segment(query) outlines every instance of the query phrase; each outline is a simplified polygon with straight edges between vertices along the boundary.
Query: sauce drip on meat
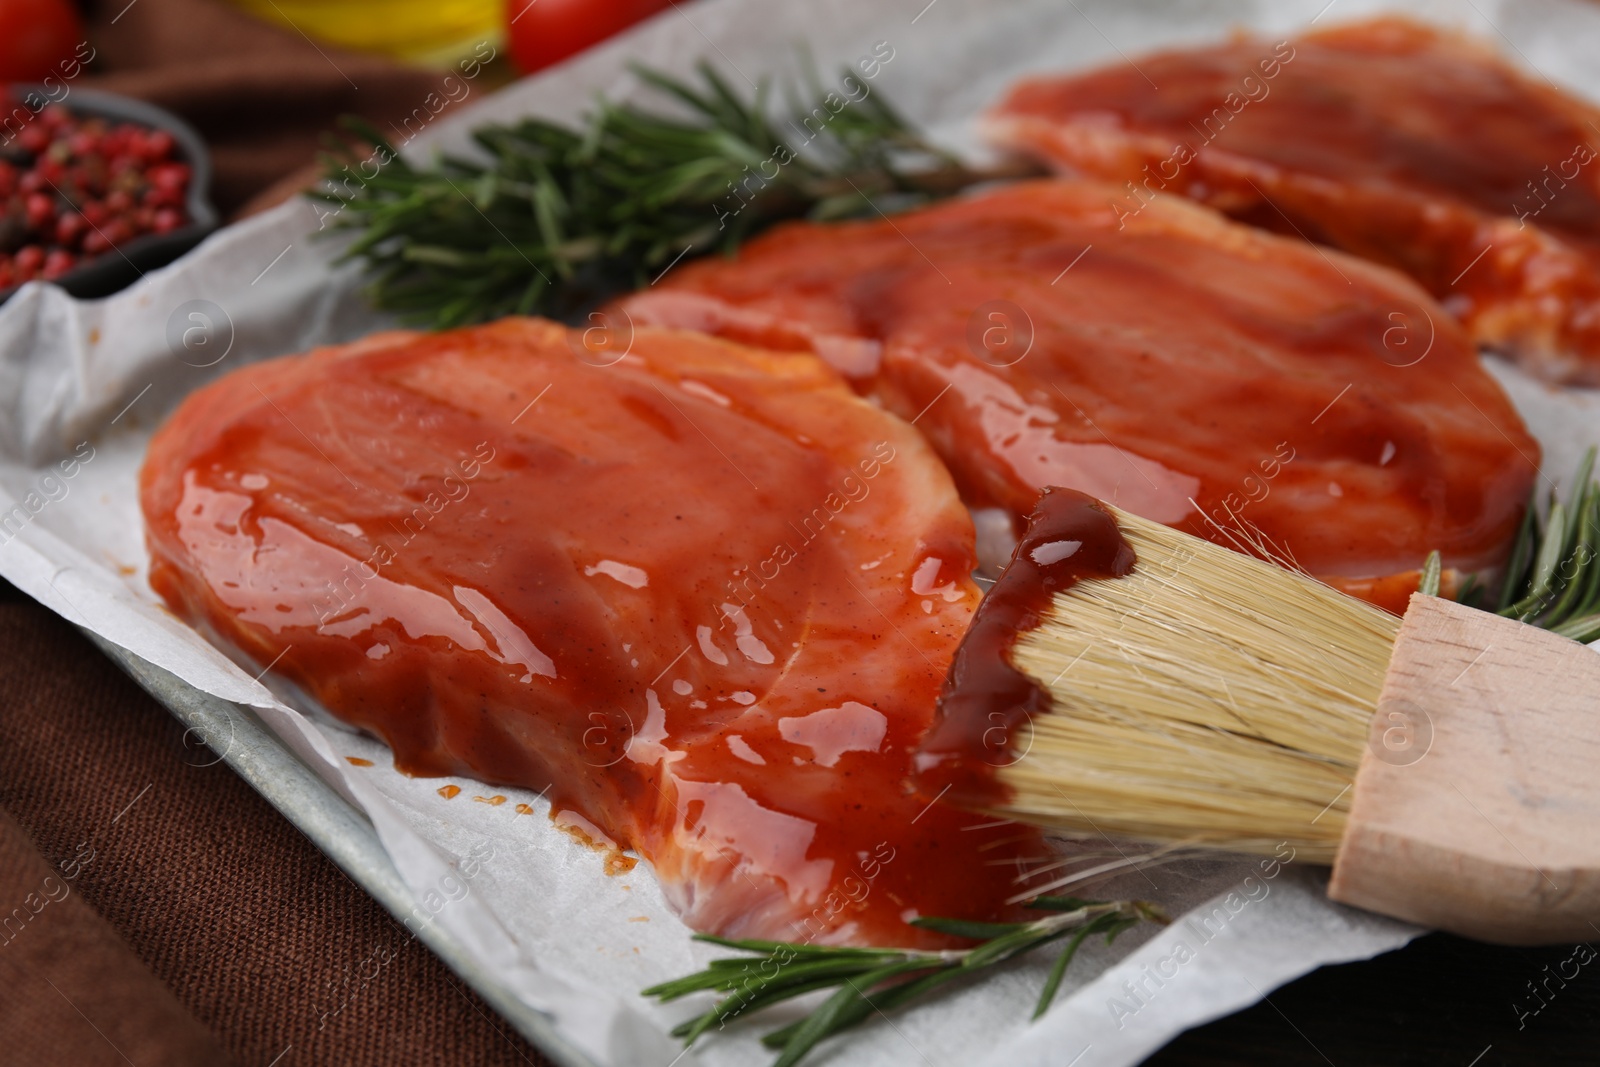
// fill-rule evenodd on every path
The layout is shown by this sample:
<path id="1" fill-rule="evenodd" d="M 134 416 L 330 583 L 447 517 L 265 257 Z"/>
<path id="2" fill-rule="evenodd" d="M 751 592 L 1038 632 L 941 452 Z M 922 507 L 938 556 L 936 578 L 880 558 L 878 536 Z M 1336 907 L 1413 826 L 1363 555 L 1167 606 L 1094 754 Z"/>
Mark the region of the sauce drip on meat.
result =
<path id="1" fill-rule="evenodd" d="M 1051 694 L 1010 662 L 1010 653 L 1018 637 L 1037 626 L 1057 595 L 1083 580 L 1121 578 L 1132 572 L 1137 557 L 1114 520 L 1093 498 L 1072 490 L 1047 487 L 1036 506 L 1008 567 L 988 592 L 956 654 L 939 703 L 939 715 L 916 756 L 916 781 L 921 788 L 963 807 L 994 808 L 1008 799 L 994 772 L 1017 759 L 1016 748 L 1033 716 L 1049 713 Z"/>

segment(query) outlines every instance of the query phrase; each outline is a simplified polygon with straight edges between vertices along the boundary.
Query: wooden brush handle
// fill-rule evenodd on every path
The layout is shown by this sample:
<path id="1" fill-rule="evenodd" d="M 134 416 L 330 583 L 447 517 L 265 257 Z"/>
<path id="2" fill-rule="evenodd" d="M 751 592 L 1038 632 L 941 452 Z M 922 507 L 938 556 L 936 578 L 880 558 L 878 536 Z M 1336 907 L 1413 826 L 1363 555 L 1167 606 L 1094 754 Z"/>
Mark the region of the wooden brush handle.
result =
<path id="1" fill-rule="evenodd" d="M 1399 635 L 1355 783 L 1350 812 L 1328 893 L 1335 900 L 1478 939 L 1509 944 L 1566 943 L 1600 938 L 1600 654 L 1545 631 L 1444 600 L 1414 594 Z"/>

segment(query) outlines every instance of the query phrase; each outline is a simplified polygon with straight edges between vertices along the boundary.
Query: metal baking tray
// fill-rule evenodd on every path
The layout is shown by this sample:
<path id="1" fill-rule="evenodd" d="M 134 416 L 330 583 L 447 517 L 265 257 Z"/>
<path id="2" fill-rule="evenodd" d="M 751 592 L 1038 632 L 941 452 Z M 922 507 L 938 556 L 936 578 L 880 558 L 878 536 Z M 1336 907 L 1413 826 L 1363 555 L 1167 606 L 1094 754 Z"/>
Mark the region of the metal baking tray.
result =
<path id="1" fill-rule="evenodd" d="M 201 740 L 228 738 L 217 755 L 400 922 L 410 915 L 417 902 L 384 849 L 371 822 L 278 739 L 250 709 L 196 689 L 178 677 L 85 629 L 81 631 L 114 662 Z M 482 996 L 515 1029 L 561 1067 L 600 1067 L 556 1030 L 550 1017 L 528 1006 L 469 954 L 463 945 L 437 923 L 429 923 L 416 934 L 453 972 Z"/>

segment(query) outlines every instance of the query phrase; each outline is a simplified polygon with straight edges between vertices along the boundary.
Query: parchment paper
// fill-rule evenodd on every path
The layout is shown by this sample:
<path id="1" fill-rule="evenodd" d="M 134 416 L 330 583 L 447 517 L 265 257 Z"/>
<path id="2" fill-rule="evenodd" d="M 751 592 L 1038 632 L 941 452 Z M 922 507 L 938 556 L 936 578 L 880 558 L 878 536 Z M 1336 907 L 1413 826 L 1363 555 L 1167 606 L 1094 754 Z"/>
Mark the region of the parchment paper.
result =
<path id="1" fill-rule="evenodd" d="M 52 287 L 29 285 L 0 311 L 0 515 L 21 502 L 31 515 L 19 532 L 0 528 L 0 573 L 52 609 L 218 696 L 255 707 L 282 739 L 368 814 L 419 903 L 407 925 L 441 922 L 601 1064 L 752 1064 L 772 1058 L 755 1040 L 764 1027 L 733 1026 L 684 1055 L 665 1031 L 704 1002 L 659 1007 L 638 997 L 640 987 L 694 969 L 711 956 L 669 912 L 647 867 L 607 877 L 601 856 L 553 826 L 540 797 L 456 779 L 460 794 L 446 800 L 439 780 L 410 780 L 391 770 L 388 750 L 318 714 L 298 712 L 161 610 L 148 589 L 135 479 L 149 433 L 179 397 L 243 362 L 355 337 L 385 323 L 363 304 L 353 270 L 329 266 L 339 243 L 316 237 L 319 213 L 300 201 L 219 233 L 183 260 L 105 302 L 76 302 Z M 465 150 L 471 125 L 531 113 L 573 119 L 600 90 L 617 99 L 639 92 L 628 59 L 684 74 L 702 56 L 720 66 L 734 84 L 795 70 L 796 45 L 806 44 L 824 76 L 886 44 L 894 53 L 872 84 L 913 120 L 959 147 L 973 147 L 972 116 L 1020 74 L 1108 62 L 1165 44 L 1213 39 L 1240 25 L 1275 32 L 1357 16 L 1381 6 L 1356 0 L 1019 3 L 835 0 L 796 4 L 714 0 L 669 12 L 578 62 L 487 97 L 468 78 L 452 103 L 418 101 L 429 121 L 406 151 Z M 1133 1064 L 1183 1029 L 1247 1005 L 1316 965 L 1371 956 L 1404 944 L 1417 929 L 1327 903 L 1322 872 L 1296 864 L 1217 858 L 1127 872 L 1095 893 L 1152 898 L 1182 918 L 1169 929 L 1133 931 L 1112 949 L 1086 948 L 1049 1016 L 1027 1023 L 1047 959 L 1028 962 L 822 1047 L 817 1064 Z M 1600 7 L 1564 0 L 1518 3 L 1469 2 L 1412 6 L 1415 13 L 1476 29 L 1557 83 L 1600 99 Z M 1492 365 L 1546 449 L 1546 470 L 1557 482 L 1600 435 L 1600 395 L 1546 389 L 1500 363 Z M 316 991 L 330 1017 L 353 994 Z"/>

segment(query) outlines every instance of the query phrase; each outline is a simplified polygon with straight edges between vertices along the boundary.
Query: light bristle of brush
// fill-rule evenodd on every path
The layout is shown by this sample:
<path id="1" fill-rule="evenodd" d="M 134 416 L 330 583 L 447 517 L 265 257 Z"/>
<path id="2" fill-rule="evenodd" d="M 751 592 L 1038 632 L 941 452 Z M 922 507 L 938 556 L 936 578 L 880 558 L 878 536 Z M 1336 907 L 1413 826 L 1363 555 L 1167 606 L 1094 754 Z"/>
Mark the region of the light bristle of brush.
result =
<path id="1" fill-rule="evenodd" d="M 1043 623 L 1017 640 L 1011 662 L 1052 692 L 1053 710 L 1032 721 L 1032 737 L 1015 746 L 1019 758 L 998 775 L 1013 795 L 1004 812 L 1083 833 L 1272 854 L 1286 841 L 1307 862 L 1332 863 L 1345 825 L 1350 794 L 1401 620 L 1310 579 L 1109 507 L 1139 559 L 1126 578 L 1083 581 L 1057 596 Z"/>

